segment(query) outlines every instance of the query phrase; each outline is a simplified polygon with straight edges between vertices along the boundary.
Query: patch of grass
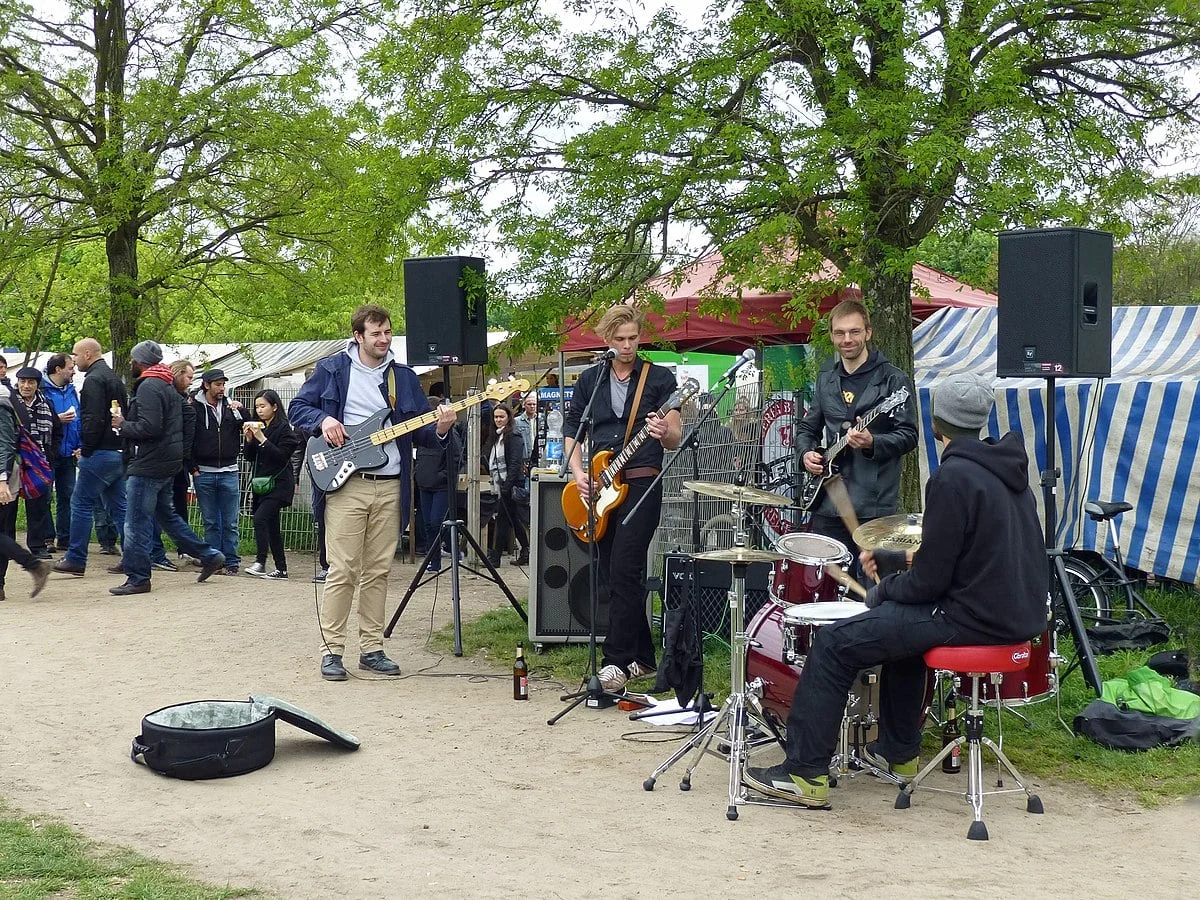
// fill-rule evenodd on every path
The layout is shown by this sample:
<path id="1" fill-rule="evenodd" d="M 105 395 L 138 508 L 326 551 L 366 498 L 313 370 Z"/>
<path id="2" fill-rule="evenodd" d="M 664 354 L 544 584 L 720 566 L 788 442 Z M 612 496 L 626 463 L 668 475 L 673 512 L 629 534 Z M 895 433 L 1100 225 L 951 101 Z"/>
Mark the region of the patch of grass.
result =
<path id="1" fill-rule="evenodd" d="M 73 896 L 92 898 L 169 898 L 173 900 L 223 900 L 227 898 L 257 896 L 257 891 L 239 888 L 218 888 L 186 878 L 173 866 L 146 858 L 130 850 L 104 847 L 90 842 L 66 825 L 33 818 L 0 804 L 0 896 L 30 900 L 46 897 Z"/>
<path id="2" fill-rule="evenodd" d="M 1177 748 L 1158 748 L 1142 754 L 1108 750 L 1086 738 L 1073 736 L 1061 723 L 1055 697 L 1043 702 L 1016 709 L 1029 720 L 1029 727 L 1007 711 L 1004 716 L 1004 750 L 1020 771 L 1031 777 L 1082 783 L 1107 796 L 1132 796 L 1147 807 L 1200 793 L 1200 742 L 1194 741 Z M 1158 650 L 1186 647 L 1200 633 L 1200 594 L 1190 589 L 1152 589 L 1144 593 L 1147 603 L 1173 626 L 1174 634 L 1170 643 L 1140 651 L 1124 651 L 1096 658 L 1102 679 L 1116 678 L 1139 666 Z M 528 646 L 527 626 L 507 604 L 463 625 L 464 654 L 489 657 L 503 668 L 511 664 L 518 642 Z M 528 654 L 532 677 L 560 682 L 573 689 L 588 665 L 588 646 L 551 644 L 541 654 Z M 705 687 L 718 704 L 730 691 L 730 654 L 727 642 L 713 637 L 705 641 Z M 1061 705 L 1062 720 L 1071 725 L 1076 714 L 1095 698 L 1077 669 L 1063 683 L 1057 700 Z M 931 723 L 923 747 L 927 759 L 940 748 L 940 735 Z M 452 644 L 452 632 L 448 627 L 434 636 L 435 645 L 448 652 Z M 1059 641 L 1059 653 L 1069 660 L 1075 655 L 1070 638 Z M 996 726 L 994 709 L 988 712 L 987 732 L 994 736 Z"/>

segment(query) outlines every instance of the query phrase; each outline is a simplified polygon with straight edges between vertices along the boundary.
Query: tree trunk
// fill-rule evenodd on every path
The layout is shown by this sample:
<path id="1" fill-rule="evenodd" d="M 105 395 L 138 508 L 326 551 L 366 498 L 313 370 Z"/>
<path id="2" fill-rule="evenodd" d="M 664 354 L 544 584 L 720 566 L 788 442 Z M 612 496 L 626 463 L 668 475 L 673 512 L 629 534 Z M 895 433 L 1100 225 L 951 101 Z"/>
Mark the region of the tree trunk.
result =
<path id="1" fill-rule="evenodd" d="M 912 340 L 911 270 L 897 272 L 880 259 L 866 261 L 872 274 L 864 287 L 864 295 L 871 306 L 873 341 L 889 361 L 913 380 L 914 360 Z M 905 456 L 901 479 L 899 505 L 902 512 L 916 512 L 922 509 L 918 455 L 914 452 Z"/>
<path id="2" fill-rule="evenodd" d="M 138 226 L 133 221 L 123 224 L 106 236 L 106 252 L 109 270 L 110 315 L 110 336 L 114 370 L 124 378 L 129 371 L 129 353 L 136 341 L 140 302 L 138 282 L 137 242 Z"/>

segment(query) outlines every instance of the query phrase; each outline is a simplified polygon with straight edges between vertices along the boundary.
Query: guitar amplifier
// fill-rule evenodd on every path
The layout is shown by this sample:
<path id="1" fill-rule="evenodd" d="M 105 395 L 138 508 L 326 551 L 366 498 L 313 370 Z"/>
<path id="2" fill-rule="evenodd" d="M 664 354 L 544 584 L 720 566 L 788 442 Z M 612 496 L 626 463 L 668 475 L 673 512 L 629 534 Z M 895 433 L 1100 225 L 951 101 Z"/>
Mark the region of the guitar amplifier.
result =
<path id="1" fill-rule="evenodd" d="M 696 609 L 702 633 L 721 636 L 728 641 L 730 634 L 728 594 L 732 585 L 732 565 L 723 562 L 693 559 L 691 555 L 680 553 L 663 553 L 663 597 L 665 609 L 675 609 L 687 601 L 694 579 Z M 769 583 L 771 563 L 751 563 L 747 568 L 744 617 L 746 625 L 769 599 Z"/>

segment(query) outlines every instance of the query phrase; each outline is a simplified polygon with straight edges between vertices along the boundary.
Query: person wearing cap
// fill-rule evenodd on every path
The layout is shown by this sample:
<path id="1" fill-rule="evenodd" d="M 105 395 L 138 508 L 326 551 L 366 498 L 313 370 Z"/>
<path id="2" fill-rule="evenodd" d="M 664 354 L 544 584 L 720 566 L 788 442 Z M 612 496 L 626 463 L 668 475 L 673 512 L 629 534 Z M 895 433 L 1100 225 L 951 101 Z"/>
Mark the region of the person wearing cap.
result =
<path id="1" fill-rule="evenodd" d="M 124 528 L 126 502 L 122 439 L 113 431 L 111 412 L 114 402 L 121 411 L 127 408 L 127 392 L 123 381 L 104 360 L 101 344 L 94 337 L 79 340 L 72 349 L 76 367 L 86 375 L 80 398 L 80 433 L 81 451 L 76 482 L 71 501 L 71 525 L 68 551 L 54 566 L 55 571 L 76 576 L 84 575 L 88 557 L 88 546 L 97 506 L 106 509 L 119 538 Z"/>
<path id="2" fill-rule="evenodd" d="M 56 535 L 56 549 L 63 551 L 69 549 L 70 525 L 70 505 L 75 485 L 77 464 L 80 453 L 80 399 L 72 380 L 75 373 L 75 362 L 69 354 L 55 352 L 47 361 L 41 388 L 62 428 L 62 436 L 56 456 L 49 461 L 53 469 L 55 503 L 51 515 L 51 525 Z"/>
<path id="3" fill-rule="evenodd" d="M 226 560 L 225 575 L 238 575 L 240 562 L 238 552 L 241 497 L 238 459 L 242 449 L 242 426 L 245 419 L 240 402 L 226 398 L 227 377 L 220 368 L 212 368 L 201 374 L 202 390 L 195 400 L 196 419 L 192 450 L 193 484 L 204 524 L 206 541 L 222 552 Z"/>
<path id="4" fill-rule="evenodd" d="M 56 458 L 62 438 L 62 427 L 49 402 L 41 390 L 42 374 L 36 367 L 24 366 L 16 372 L 17 390 L 13 398 L 14 408 L 22 424 L 46 457 L 48 464 Z M 54 530 L 50 512 L 52 492 L 48 489 L 39 496 L 24 498 L 26 513 L 26 544 L 31 553 L 40 560 L 50 559 L 54 540 Z"/>
<path id="5" fill-rule="evenodd" d="M 858 300 L 844 300 L 830 311 L 830 332 L 838 356 L 832 365 L 818 373 L 811 406 L 795 427 L 795 441 L 806 473 L 819 476 L 824 470 L 824 449 L 845 434 L 847 443 L 835 462 L 860 523 L 897 512 L 903 457 L 917 446 L 917 411 L 915 395 L 908 377 L 877 350 L 870 349 L 872 331 L 868 309 Z M 821 491 L 812 510 L 812 531 L 840 542 L 852 551 L 856 549 L 851 535 L 826 491 Z M 868 428 L 858 428 L 858 420 L 902 388 L 909 390 L 906 402 L 888 415 L 877 417 Z"/>
<path id="6" fill-rule="evenodd" d="M 1029 480 L 1029 463 L 1021 435 L 1011 432 L 998 439 L 980 437 L 993 409 L 993 389 L 990 381 L 974 375 L 951 375 L 935 386 L 931 396 L 933 433 L 942 448 L 940 465 L 928 480 L 920 546 L 907 571 L 890 574 L 868 591 L 865 612 L 817 630 L 793 699 L 787 725 L 787 759 L 781 765 L 746 770 L 746 783 L 762 793 L 817 808 L 828 807 L 828 774 L 849 691 L 860 671 L 880 665 L 879 738 L 864 749 L 867 762 L 908 782 L 917 774 L 921 718 L 927 673 L 922 654 L 933 647 L 947 645 L 1003 645 L 1027 640 L 1047 630 L 1048 565 L 1042 530 Z"/>
<path id="7" fill-rule="evenodd" d="M 121 596 L 151 592 L 151 548 L 157 522 L 181 550 L 201 561 L 201 571 L 197 581 L 203 582 L 225 565 L 225 558 L 219 551 L 200 541 L 175 509 L 173 502 L 173 482 L 184 461 L 183 401 L 175 386 L 176 373 L 162 363 L 162 349 L 156 342 L 147 340 L 135 345 L 130 353 L 132 373 L 136 379 L 127 417 L 118 411 L 110 414 L 111 428 L 126 442 L 127 499 L 122 560 L 109 572 L 125 575 L 125 583 L 109 589 L 110 594 Z"/>

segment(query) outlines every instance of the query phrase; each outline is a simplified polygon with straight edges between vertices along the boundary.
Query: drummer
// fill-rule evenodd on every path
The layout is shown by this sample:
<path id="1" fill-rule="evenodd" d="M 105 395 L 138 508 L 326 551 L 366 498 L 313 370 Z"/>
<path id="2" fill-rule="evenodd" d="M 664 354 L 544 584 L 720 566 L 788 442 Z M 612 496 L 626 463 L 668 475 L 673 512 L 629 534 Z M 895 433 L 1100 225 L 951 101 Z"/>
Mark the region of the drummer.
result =
<path id="1" fill-rule="evenodd" d="M 916 405 L 908 377 L 877 350 L 868 347 L 872 336 L 869 313 L 861 301 L 845 300 L 836 305 L 830 313 L 830 330 L 839 358 L 817 376 L 812 404 L 796 428 L 796 442 L 806 471 L 814 475 L 823 474 L 824 458 L 820 450 L 846 432 L 848 445 L 835 461 L 861 522 L 897 513 L 902 457 L 917 446 Z M 821 493 L 813 510 L 812 532 L 837 540 L 852 550 L 856 546 L 827 494 Z M 857 420 L 901 388 L 909 389 L 909 400 L 890 415 L 877 418 L 867 430 L 855 427 Z"/>
<path id="2" fill-rule="evenodd" d="M 933 434 L 942 447 L 941 464 L 927 483 L 921 547 L 907 572 L 889 575 L 867 592 L 867 611 L 818 630 L 793 698 L 787 725 L 787 759 L 782 765 L 746 769 L 747 784 L 760 792 L 813 808 L 828 808 L 828 774 L 848 693 L 858 673 L 881 663 L 879 741 L 868 744 L 864 754 L 868 763 L 907 782 L 917 775 L 921 716 L 927 674 L 922 654 L 934 646 L 1015 643 L 1044 632 L 1047 622 L 1048 565 L 1041 527 L 1029 482 L 1028 461 L 1021 436 L 1010 432 L 1000 439 L 979 439 L 994 404 L 991 382 L 974 375 L 953 375 L 932 389 Z"/>

